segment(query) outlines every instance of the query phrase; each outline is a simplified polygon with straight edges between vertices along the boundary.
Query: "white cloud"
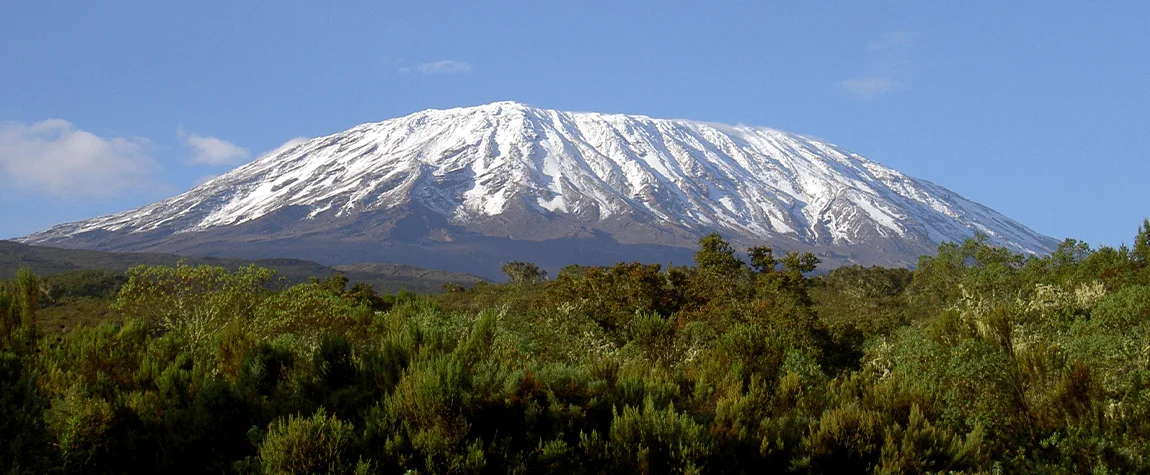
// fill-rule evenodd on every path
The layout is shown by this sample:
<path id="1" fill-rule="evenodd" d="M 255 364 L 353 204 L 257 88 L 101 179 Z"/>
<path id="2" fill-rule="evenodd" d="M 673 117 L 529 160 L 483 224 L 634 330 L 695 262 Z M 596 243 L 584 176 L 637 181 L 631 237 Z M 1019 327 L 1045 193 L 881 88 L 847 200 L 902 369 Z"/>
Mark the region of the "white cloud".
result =
<path id="1" fill-rule="evenodd" d="M 896 85 L 891 79 L 882 77 L 871 77 L 869 78 L 860 78 L 844 80 L 840 82 L 840 86 L 849 93 L 862 100 L 868 100 L 877 95 L 888 92 Z"/>
<path id="2" fill-rule="evenodd" d="M 183 139 L 185 144 L 193 150 L 194 154 L 189 160 L 190 164 L 205 165 L 229 165 L 241 163 L 252 156 L 248 150 L 216 137 L 207 137 L 194 134 L 188 134 L 181 130 L 177 134 Z"/>
<path id="3" fill-rule="evenodd" d="M 195 181 L 194 186 L 199 186 L 204 184 L 218 177 L 220 175 L 205 175 L 200 177 Z"/>
<path id="4" fill-rule="evenodd" d="M 66 120 L 50 119 L 30 125 L 15 123 L 0 124 L 0 180 L 17 187 L 37 189 L 47 195 L 63 198 L 77 198 L 115 195 L 127 191 L 139 191 L 153 189 L 157 186 L 152 174 L 160 167 L 146 152 L 150 145 L 146 139 L 112 137 L 106 138 L 78 129 Z"/>
<path id="5" fill-rule="evenodd" d="M 473 68 L 469 63 L 452 60 L 443 60 L 439 61 L 421 64 L 415 67 L 404 67 L 399 69 L 400 72 L 405 73 L 417 72 L 428 75 L 439 74 L 463 74 L 471 72 Z"/>
<path id="6" fill-rule="evenodd" d="M 871 42 L 868 46 L 871 51 L 878 51 L 902 47 L 911 46 L 918 34 L 912 32 L 898 31 L 885 33 L 880 39 Z"/>
<path id="7" fill-rule="evenodd" d="M 838 85 L 845 91 L 860 100 L 867 101 L 905 86 L 908 75 L 913 68 L 913 63 L 909 58 L 917 40 L 917 33 L 901 31 L 887 32 L 867 45 L 867 55 L 865 72 L 857 77 L 839 81 Z"/>
<path id="8" fill-rule="evenodd" d="M 310 141 L 312 138 L 302 137 L 296 137 L 288 140 L 282 144 L 260 155 L 261 157 L 286 151 L 294 147 Z"/>
<path id="9" fill-rule="evenodd" d="M 288 150 L 298 145 L 305 143 L 312 139 L 305 137 L 297 137 L 290 139 L 281 145 L 261 155 L 264 156 Z M 203 175 L 195 180 L 193 186 L 200 186 L 222 175 L 215 174 L 209 174 L 207 175 Z"/>
<path id="10" fill-rule="evenodd" d="M 276 151 L 286 150 L 291 148 L 302 144 L 307 142 L 311 140 L 310 138 L 301 136 L 290 139 L 280 146 L 273 150 L 273 152 Z"/>

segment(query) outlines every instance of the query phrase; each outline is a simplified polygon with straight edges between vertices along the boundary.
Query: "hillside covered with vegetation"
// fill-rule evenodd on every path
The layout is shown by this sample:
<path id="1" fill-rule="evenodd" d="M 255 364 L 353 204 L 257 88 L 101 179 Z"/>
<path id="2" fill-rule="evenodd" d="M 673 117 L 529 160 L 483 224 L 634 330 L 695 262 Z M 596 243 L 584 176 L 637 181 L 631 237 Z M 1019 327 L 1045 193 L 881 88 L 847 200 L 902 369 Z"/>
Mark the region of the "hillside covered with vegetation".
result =
<path id="1" fill-rule="evenodd" d="M 437 293 L 443 284 L 450 282 L 470 285 L 486 279 L 465 273 L 426 269 L 404 265 L 371 263 L 350 265 L 326 266 L 312 261 L 286 258 L 259 259 L 255 260 L 153 253 L 115 252 L 50 247 L 0 240 L 0 279 L 13 279 L 20 267 L 26 267 L 42 276 L 69 275 L 60 277 L 64 280 L 86 279 L 95 274 L 121 274 L 136 266 L 174 266 L 179 263 L 220 267 L 233 271 L 253 264 L 276 272 L 276 278 L 288 283 L 302 283 L 314 278 L 324 279 L 343 274 L 353 282 L 369 284 L 378 292 L 397 292 L 403 290 L 422 293 Z"/>
<path id="2" fill-rule="evenodd" d="M 608 267 L 567 267 L 550 279 L 529 263 L 508 264 L 508 284 L 445 285 L 442 295 L 380 294 L 336 276 L 284 288 L 267 269 L 179 265 L 132 268 L 121 280 L 98 273 L 47 281 L 26 270 L 0 287 L 0 447 L 0 470 L 11 473 L 200 472 L 229 473 L 866 473 L 1147 473 L 1150 464 L 1150 220 L 1140 228 L 1132 248 L 1098 248 L 1069 239 L 1050 257 L 1024 257 L 976 240 L 942 246 L 913 270 L 849 267 L 811 277 L 819 261 L 811 254 L 776 256 L 767 248 L 749 249 L 746 261 L 716 234 L 702 240 L 693 266 L 671 268 L 630 262 Z M 82 301 L 101 323 L 46 329 L 44 316 Z"/>

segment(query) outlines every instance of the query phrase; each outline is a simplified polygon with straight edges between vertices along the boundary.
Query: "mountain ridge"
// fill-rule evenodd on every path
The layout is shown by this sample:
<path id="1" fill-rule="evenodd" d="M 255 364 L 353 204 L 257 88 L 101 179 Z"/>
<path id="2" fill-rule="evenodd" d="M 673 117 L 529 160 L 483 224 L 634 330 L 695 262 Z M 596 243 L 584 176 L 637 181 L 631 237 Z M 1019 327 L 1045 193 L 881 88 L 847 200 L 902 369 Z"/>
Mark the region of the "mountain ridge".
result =
<path id="1" fill-rule="evenodd" d="M 575 252 L 566 263 L 551 254 L 564 252 L 562 241 L 601 248 L 622 257 L 632 252 L 681 258 L 702 234 L 718 232 L 739 245 L 772 245 L 781 249 L 814 250 L 832 264 L 912 265 L 919 255 L 932 253 L 941 241 L 961 241 L 977 232 L 1016 252 L 1039 254 L 1051 251 L 1058 242 L 936 184 L 905 175 L 828 142 L 767 128 L 632 115 L 555 111 L 507 101 L 472 107 L 423 111 L 283 147 L 176 197 L 122 213 L 61 225 L 21 238 L 22 242 L 115 250 L 156 250 L 217 255 L 226 251 L 264 255 L 261 242 L 293 255 L 328 246 L 328 264 L 355 263 L 358 258 L 420 264 L 406 258 L 445 252 L 463 258 L 478 253 L 489 262 L 461 269 L 491 275 L 494 263 L 515 259 L 515 248 L 531 241 L 550 267 L 589 260 Z M 505 249 L 496 253 L 473 248 L 483 243 Z"/>

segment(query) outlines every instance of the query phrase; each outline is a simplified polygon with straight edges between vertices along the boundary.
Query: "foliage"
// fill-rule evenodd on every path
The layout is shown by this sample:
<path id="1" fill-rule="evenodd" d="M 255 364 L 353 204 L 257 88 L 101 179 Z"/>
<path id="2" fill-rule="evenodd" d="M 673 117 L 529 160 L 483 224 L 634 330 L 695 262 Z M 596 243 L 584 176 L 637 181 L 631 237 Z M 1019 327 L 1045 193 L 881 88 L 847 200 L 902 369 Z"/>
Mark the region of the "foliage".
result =
<path id="1" fill-rule="evenodd" d="M 753 247 L 743 261 L 718 234 L 704 237 L 692 268 L 626 262 L 604 267 L 567 266 L 552 280 L 530 263 L 509 263 L 511 283 L 452 286 L 442 296 L 380 295 L 339 275 L 283 288 L 270 271 L 253 267 L 232 271 L 208 266 L 138 267 L 124 277 L 92 272 L 42 278 L 25 271 L 0 286 L 0 468 L 9 473 L 134 472 L 301 473 L 716 473 L 780 472 L 833 473 L 1150 473 L 1150 285 L 1146 254 L 1150 223 L 1143 222 L 1132 249 L 1098 248 L 1068 239 L 1050 256 L 1020 256 L 990 245 L 985 237 L 943 245 L 914 270 L 844 267 L 814 277 L 815 255 Z M 91 311 L 100 304 L 110 316 L 98 325 L 45 333 L 45 318 Z"/>
<path id="2" fill-rule="evenodd" d="M 541 269 L 535 264 L 517 261 L 512 261 L 503 265 L 502 270 L 508 277 L 512 283 L 521 284 L 527 284 L 545 281 L 547 277 L 547 272 Z"/>
<path id="3" fill-rule="evenodd" d="M 346 474 L 355 473 L 358 465 L 355 444 L 357 439 L 354 428 L 351 424 L 327 415 L 322 407 L 310 417 L 292 416 L 273 422 L 259 448 L 260 461 L 265 472 L 280 474 Z"/>
<path id="4" fill-rule="evenodd" d="M 734 249 L 715 232 L 700 239 L 700 249 L 694 254 L 694 260 L 697 268 L 703 272 L 712 272 L 720 274 L 728 274 L 737 272 L 744 267 L 744 263 L 734 256 Z"/>

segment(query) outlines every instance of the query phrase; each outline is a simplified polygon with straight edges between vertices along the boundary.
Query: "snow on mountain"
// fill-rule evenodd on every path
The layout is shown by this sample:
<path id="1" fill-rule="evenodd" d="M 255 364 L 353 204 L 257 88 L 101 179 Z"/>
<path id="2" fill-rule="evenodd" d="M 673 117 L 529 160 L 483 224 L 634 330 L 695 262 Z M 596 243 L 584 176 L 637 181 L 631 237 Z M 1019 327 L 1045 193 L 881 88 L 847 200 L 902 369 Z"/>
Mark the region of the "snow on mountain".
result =
<path id="1" fill-rule="evenodd" d="M 913 178 L 826 142 L 771 129 L 615 114 L 561 112 L 508 102 L 473 107 L 424 111 L 283 147 L 174 198 L 118 214 L 58 226 L 20 239 L 27 243 L 135 250 L 174 249 L 215 239 L 250 243 L 261 238 L 298 238 L 364 241 L 400 239 L 403 218 L 416 217 L 418 236 L 402 238 L 416 244 L 445 243 L 464 236 L 540 241 L 596 236 L 625 245 L 656 244 L 684 248 L 706 232 L 717 231 L 737 243 L 766 243 L 787 248 L 821 249 L 848 262 L 906 264 L 944 241 L 961 241 L 980 231 L 994 243 L 1025 253 L 1048 253 L 1057 243 L 988 208 L 924 180 Z"/>

